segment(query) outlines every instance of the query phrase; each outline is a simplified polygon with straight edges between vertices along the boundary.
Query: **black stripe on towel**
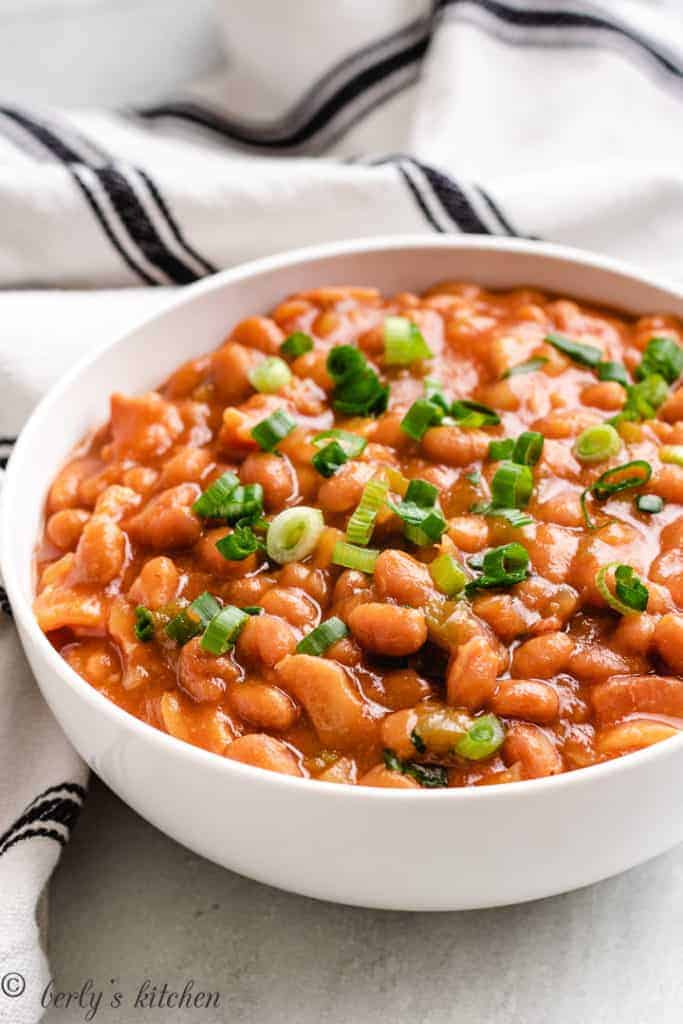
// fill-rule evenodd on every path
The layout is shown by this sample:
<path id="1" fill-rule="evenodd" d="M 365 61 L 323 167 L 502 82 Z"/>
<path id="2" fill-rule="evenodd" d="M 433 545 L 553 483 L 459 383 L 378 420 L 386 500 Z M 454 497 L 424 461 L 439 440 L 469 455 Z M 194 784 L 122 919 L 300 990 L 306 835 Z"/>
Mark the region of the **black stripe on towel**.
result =
<path id="1" fill-rule="evenodd" d="M 49 837 L 63 845 L 67 842 L 78 820 L 86 794 L 84 788 L 78 784 L 65 782 L 59 785 L 51 786 L 35 798 L 4 834 L 0 836 L 0 856 L 17 843 L 27 839 L 38 837 Z"/>

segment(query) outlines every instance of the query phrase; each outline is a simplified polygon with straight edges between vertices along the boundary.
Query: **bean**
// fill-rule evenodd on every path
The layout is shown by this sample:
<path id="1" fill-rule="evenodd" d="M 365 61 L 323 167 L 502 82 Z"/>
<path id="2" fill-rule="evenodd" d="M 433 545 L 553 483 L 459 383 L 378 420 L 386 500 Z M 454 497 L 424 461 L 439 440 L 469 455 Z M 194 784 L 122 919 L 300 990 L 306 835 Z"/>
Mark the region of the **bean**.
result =
<path id="1" fill-rule="evenodd" d="M 631 720 L 597 732 L 595 739 L 596 750 L 603 755 L 615 756 L 631 750 L 642 749 L 678 734 L 679 730 L 672 726 L 661 722 L 646 719 L 644 720 Z"/>
<path id="2" fill-rule="evenodd" d="M 281 587 L 273 587 L 265 592 L 260 599 L 260 603 L 265 612 L 273 616 L 278 616 L 297 628 L 310 627 L 318 623 L 320 615 L 319 609 L 313 600 L 302 590 L 292 589 Z"/>
<path id="3" fill-rule="evenodd" d="M 611 724 L 626 716 L 636 713 L 649 713 L 683 717 L 683 679 L 678 678 L 653 675 L 623 675 L 610 678 L 593 686 L 591 690 L 591 699 L 596 716 L 601 725 Z"/>
<path id="4" fill-rule="evenodd" d="M 158 556 L 146 562 L 132 585 L 128 594 L 129 601 L 143 605 L 153 610 L 157 610 L 170 603 L 176 598 L 179 582 L 179 575 L 173 560 L 165 556 Z"/>
<path id="5" fill-rule="evenodd" d="M 263 733 L 256 733 L 240 737 L 229 744 L 225 751 L 225 757 L 245 764 L 291 776 L 301 776 L 302 772 L 295 755 L 282 741 Z"/>
<path id="6" fill-rule="evenodd" d="M 230 340 L 250 348 L 257 349 L 268 354 L 277 354 L 280 346 L 285 337 L 284 333 L 275 321 L 267 317 L 259 316 L 253 316 L 240 321 L 232 330 Z"/>
<path id="7" fill-rule="evenodd" d="M 78 504 L 80 484 L 93 467 L 92 460 L 83 459 L 71 461 L 61 469 L 50 489 L 47 504 L 48 513 L 70 508 Z"/>
<path id="8" fill-rule="evenodd" d="M 545 578 L 553 582 L 560 583 L 567 581 L 570 577 L 572 564 L 577 552 L 579 540 L 574 533 L 562 526 L 554 525 L 550 523 L 541 523 L 536 528 L 535 537 L 526 544 L 534 569 Z"/>
<path id="9" fill-rule="evenodd" d="M 654 632 L 654 642 L 656 650 L 668 665 L 678 674 L 683 675 L 683 615 L 677 614 L 666 614 L 657 623 Z"/>
<path id="10" fill-rule="evenodd" d="M 683 387 L 679 387 L 676 391 L 672 392 L 658 411 L 658 416 L 668 422 L 674 423 L 683 420 Z"/>
<path id="11" fill-rule="evenodd" d="M 566 670 L 572 654 L 574 646 L 572 639 L 566 634 L 558 631 L 552 631 L 530 639 L 521 644 L 514 653 L 512 664 L 513 675 L 525 678 L 536 677 L 543 679 L 548 679 Z"/>
<path id="12" fill-rule="evenodd" d="M 247 681 L 231 687 L 228 692 L 228 698 L 230 705 L 238 716 L 257 727 L 283 733 L 295 724 L 298 716 L 298 709 L 290 697 L 279 688 L 265 683 Z"/>
<path id="13" fill-rule="evenodd" d="M 135 631 L 136 618 L 134 608 L 124 597 L 117 597 L 110 606 L 107 628 L 109 634 L 118 647 L 123 666 L 122 686 L 127 690 L 134 690 L 152 683 L 158 683 L 166 687 L 174 685 L 176 680 L 170 669 L 165 665 L 158 647 L 154 644 L 144 644 L 138 640 Z"/>
<path id="14" fill-rule="evenodd" d="M 292 653 L 296 645 L 296 636 L 292 627 L 285 620 L 274 615 L 262 614 L 248 619 L 238 638 L 237 647 L 239 656 L 253 662 L 273 667 L 287 655 Z"/>
<path id="15" fill-rule="evenodd" d="M 472 718 L 467 712 L 430 701 L 415 708 L 418 720 L 415 729 L 427 749 L 427 753 L 439 756 L 451 755 L 456 742 L 463 737 L 472 724 Z"/>
<path id="16" fill-rule="evenodd" d="M 180 448 L 163 466 L 160 477 L 160 486 L 165 489 L 187 482 L 200 483 L 206 475 L 212 464 L 210 453 L 206 449 L 187 446 Z"/>
<path id="17" fill-rule="evenodd" d="M 657 620 L 655 616 L 643 613 L 643 614 L 623 615 L 612 636 L 612 642 L 616 648 L 622 651 L 627 655 L 646 655 L 652 647 L 654 639 Z"/>
<path id="18" fill-rule="evenodd" d="M 297 475 L 291 462 L 286 456 L 265 453 L 253 453 L 247 456 L 240 468 L 239 474 L 242 484 L 262 484 L 266 509 L 271 512 L 278 512 L 297 497 Z"/>
<path id="19" fill-rule="evenodd" d="M 605 381 L 590 385 L 581 392 L 581 400 L 584 405 L 607 411 L 615 411 L 622 408 L 626 399 L 625 389 L 618 383 L 614 381 Z"/>
<path id="20" fill-rule="evenodd" d="M 401 550 L 387 549 L 380 554 L 375 565 L 374 578 L 375 591 L 379 599 L 385 601 L 389 599 L 414 608 L 423 607 L 434 593 L 434 586 L 427 567 Z"/>
<path id="21" fill-rule="evenodd" d="M 223 579 L 232 579 L 245 576 L 255 571 L 259 561 L 258 555 L 254 553 L 241 560 L 231 560 L 224 557 L 216 546 L 217 542 L 233 532 L 232 528 L 224 527 L 218 527 L 208 531 L 196 544 L 194 551 L 202 568 L 213 575 Z"/>
<path id="22" fill-rule="evenodd" d="M 135 466 L 123 474 L 122 479 L 123 485 L 130 488 L 140 495 L 145 496 L 149 495 L 154 489 L 158 480 L 159 476 L 158 472 L 150 467 L 142 466 Z"/>
<path id="23" fill-rule="evenodd" d="M 176 407 L 162 398 L 157 392 L 149 392 L 139 396 L 126 396 L 116 393 L 111 396 L 111 430 L 113 442 L 113 451 L 116 457 L 121 459 L 130 458 L 143 462 L 151 458 L 159 457 L 169 450 L 174 441 L 183 432 L 183 422 Z"/>
<path id="24" fill-rule="evenodd" d="M 279 575 L 279 584 L 284 587 L 289 587 L 302 589 L 322 607 L 326 602 L 328 597 L 328 584 L 325 574 L 322 570 L 309 567 L 297 562 L 291 562 L 284 566 Z"/>
<path id="25" fill-rule="evenodd" d="M 187 483 L 166 490 L 151 499 L 142 510 L 127 523 L 127 531 L 133 540 L 153 548 L 163 550 L 189 547 L 196 543 L 201 533 L 201 525 L 199 519 L 192 511 L 191 506 L 198 497 L 201 489 L 195 484 Z"/>
<path id="26" fill-rule="evenodd" d="M 461 550 L 468 553 L 474 553 L 485 547 L 488 542 L 488 522 L 480 516 L 457 516 L 450 519 L 448 523 L 448 535 L 455 545 Z"/>
<path id="27" fill-rule="evenodd" d="M 358 785 L 377 788 L 420 789 L 419 785 L 411 776 L 405 775 L 400 772 L 390 770 L 383 765 L 378 764 L 361 777 L 358 781 Z"/>
<path id="28" fill-rule="evenodd" d="M 543 730 L 535 725 L 515 722 L 508 727 L 502 749 L 503 758 L 509 767 L 520 762 L 525 779 L 539 778 L 557 774 L 562 771 L 562 759 L 553 742 Z"/>
<path id="29" fill-rule="evenodd" d="M 347 750 L 357 746 L 370 744 L 376 736 L 376 727 L 360 696 L 352 684 L 347 674 L 340 665 L 322 658 L 305 655 L 290 655 L 277 664 L 276 671 L 280 685 L 303 705 L 322 744 L 332 749 Z"/>
<path id="30" fill-rule="evenodd" d="M 459 467 L 468 465 L 477 460 L 484 458 L 488 450 L 489 440 L 488 434 L 478 430 L 470 430 L 447 426 L 428 429 L 422 440 L 422 449 L 427 458 L 451 466 Z"/>
<path id="31" fill-rule="evenodd" d="M 248 377 L 250 370 L 261 360 L 256 351 L 251 348 L 233 341 L 229 341 L 216 351 L 211 358 L 211 375 L 219 398 L 226 404 L 238 404 L 245 400 L 254 391 Z"/>
<path id="32" fill-rule="evenodd" d="M 559 700 L 557 692 L 547 683 L 540 680 L 511 678 L 500 681 L 496 692 L 489 702 L 491 710 L 501 716 L 522 719 L 541 724 L 553 722 L 559 715 Z"/>
<path id="33" fill-rule="evenodd" d="M 258 605 L 265 592 L 275 584 L 275 577 L 259 574 L 235 578 L 225 585 L 225 597 L 231 603 L 239 607 Z"/>
<path id="34" fill-rule="evenodd" d="M 108 584 L 121 573 L 126 556 L 126 537 L 122 530 L 111 520 L 100 516 L 92 518 L 84 527 L 76 550 L 75 571 L 81 580 L 102 584 Z"/>
<path id="35" fill-rule="evenodd" d="M 569 411 L 563 411 L 554 412 L 534 422 L 532 429 L 541 433 L 547 438 L 555 440 L 567 439 L 576 437 L 587 428 L 600 422 L 600 418 L 597 414 L 584 409 L 574 409 Z"/>
<path id="36" fill-rule="evenodd" d="M 379 654 L 391 656 L 403 656 L 414 653 L 424 644 L 427 638 L 427 626 L 423 613 L 414 609 L 371 602 L 362 604 L 352 609 L 348 616 L 348 625 L 355 638 L 364 649 Z"/>
<path id="37" fill-rule="evenodd" d="M 660 584 L 667 589 L 670 596 L 679 605 L 683 603 L 683 548 L 676 547 L 663 551 L 654 561 L 650 569 L 650 579 L 655 585 Z M 653 587 L 651 582 L 649 587 L 650 595 L 648 602 L 648 610 L 653 611 L 658 610 L 653 599 Z M 661 610 L 666 610 L 666 600 L 665 607 Z"/>
<path id="38" fill-rule="evenodd" d="M 631 669 L 632 665 L 631 659 L 603 644 L 596 643 L 577 646 L 568 661 L 568 671 L 581 681 L 595 682 L 613 675 L 628 673 Z"/>
<path id="39" fill-rule="evenodd" d="M 46 526 L 46 532 L 48 537 L 56 547 L 64 551 L 71 551 L 75 549 L 83 529 L 90 517 L 86 511 L 80 509 L 68 508 L 53 513 L 48 520 Z"/>
<path id="40" fill-rule="evenodd" d="M 327 372 L 326 363 L 328 354 L 326 350 L 312 350 L 296 358 L 291 365 L 291 369 L 296 376 L 313 380 L 317 386 L 326 392 L 331 391 L 334 383 Z"/>
<path id="41" fill-rule="evenodd" d="M 325 511 L 342 513 L 350 511 L 356 507 L 360 500 L 364 486 L 373 476 L 375 471 L 373 466 L 367 463 L 356 461 L 349 461 L 333 476 L 323 482 L 318 491 L 318 502 Z"/>
<path id="42" fill-rule="evenodd" d="M 357 765 L 353 758 L 347 757 L 339 757 L 326 769 L 316 776 L 316 780 L 330 783 L 341 784 L 355 784 L 357 775 Z"/>
<path id="43" fill-rule="evenodd" d="M 232 654 L 217 656 L 202 650 L 200 637 L 194 637 L 182 647 L 178 664 L 178 686 L 196 702 L 217 702 L 223 697 L 227 685 L 237 682 L 242 674 L 242 670 L 235 661 Z"/>
<path id="44" fill-rule="evenodd" d="M 105 488 L 96 499 L 93 515 L 102 516 L 117 522 L 131 513 L 140 503 L 140 497 L 132 488 L 118 484 L 114 484 Z"/>
<path id="45" fill-rule="evenodd" d="M 655 470 L 648 486 L 649 491 L 662 497 L 665 501 L 679 504 L 683 504 L 683 467 L 673 464 L 664 464 Z"/>
<path id="46" fill-rule="evenodd" d="M 380 734 L 382 746 L 395 752 L 397 756 L 403 759 L 414 757 L 417 750 L 411 738 L 411 734 L 418 724 L 418 716 L 414 708 L 400 710 L 384 718 L 381 724 Z"/>
<path id="47" fill-rule="evenodd" d="M 382 703 L 394 710 L 410 708 L 423 699 L 431 695 L 433 687 L 413 669 L 398 669 L 398 670 L 386 672 L 382 682 L 384 693 Z"/>
<path id="48" fill-rule="evenodd" d="M 108 640 L 96 639 L 92 638 L 73 643 L 62 649 L 61 654 L 76 672 L 97 689 L 106 693 L 113 687 L 121 684 L 121 667 L 117 652 L 113 646 Z"/>
<path id="49" fill-rule="evenodd" d="M 447 674 L 447 701 L 450 706 L 465 707 L 473 711 L 481 709 L 491 697 L 495 689 L 499 666 L 497 653 L 484 637 L 475 636 L 457 649 L 455 656 L 450 663 Z"/>

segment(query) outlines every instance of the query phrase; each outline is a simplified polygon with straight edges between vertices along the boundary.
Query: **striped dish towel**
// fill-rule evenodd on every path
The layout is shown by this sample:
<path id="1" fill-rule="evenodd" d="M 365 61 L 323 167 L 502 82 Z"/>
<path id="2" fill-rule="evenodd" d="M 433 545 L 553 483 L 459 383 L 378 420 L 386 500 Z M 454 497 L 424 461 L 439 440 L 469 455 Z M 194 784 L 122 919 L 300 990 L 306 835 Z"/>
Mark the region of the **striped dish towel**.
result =
<path id="1" fill-rule="evenodd" d="M 352 0 L 335 6 L 314 0 L 252 0 L 247 4 L 224 2 L 216 4 L 227 55 L 225 72 L 163 102 L 112 112 L 84 109 L 63 111 L 0 105 L 0 287 L 69 289 L 183 285 L 246 259 L 301 245 L 342 238 L 403 232 L 476 233 L 543 238 L 605 252 L 677 276 L 683 227 L 683 23 L 644 0 Z M 30 683 L 8 615 L 0 632 L 0 1020 L 21 1024 L 40 1016 L 39 994 L 49 978 L 36 924 L 36 904 L 81 806 L 85 773 Z M 0 466 L 38 393 L 102 330 L 73 316 L 75 300 L 60 296 L 43 303 L 3 298 L 3 324 L 23 325 L 25 345 L 7 328 L 0 338 Z M 97 298 L 100 322 L 114 321 L 131 296 Z M 22 999 L 2 990 L 8 970 L 22 975 L 28 988 Z"/>

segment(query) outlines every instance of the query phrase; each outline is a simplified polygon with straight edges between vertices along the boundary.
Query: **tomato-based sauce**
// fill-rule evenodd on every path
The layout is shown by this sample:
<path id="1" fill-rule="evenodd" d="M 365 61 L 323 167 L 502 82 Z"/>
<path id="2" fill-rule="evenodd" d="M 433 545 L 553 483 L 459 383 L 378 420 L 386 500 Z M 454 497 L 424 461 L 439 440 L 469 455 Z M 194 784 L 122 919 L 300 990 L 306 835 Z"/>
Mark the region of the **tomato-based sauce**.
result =
<path id="1" fill-rule="evenodd" d="M 37 621 L 69 665 L 108 699 L 154 727 L 221 756 L 280 772 L 331 782 L 417 789 L 501 783 L 551 775 L 599 763 L 673 736 L 683 725 L 683 357 L 681 323 L 665 315 L 633 319 L 527 289 L 495 294 L 471 284 L 446 282 L 424 293 L 383 297 L 374 288 L 328 287 L 291 296 L 270 313 L 236 323 L 219 349 L 183 364 L 157 391 L 137 396 L 112 395 L 110 421 L 87 438 L 54 480 L 47 499 L 45 529 L 37 553 Z"/>

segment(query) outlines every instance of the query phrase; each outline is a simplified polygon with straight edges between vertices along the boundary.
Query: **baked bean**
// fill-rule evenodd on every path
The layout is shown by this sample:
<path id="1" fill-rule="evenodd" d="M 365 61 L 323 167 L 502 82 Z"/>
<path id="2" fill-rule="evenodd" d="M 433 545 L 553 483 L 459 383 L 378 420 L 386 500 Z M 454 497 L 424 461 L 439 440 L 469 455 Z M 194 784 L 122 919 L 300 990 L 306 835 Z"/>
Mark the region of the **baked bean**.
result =
<path id="1" fill-rule="evenodd" d="M 648 490 L 660 496 L 667 502 L 683 504 L 683 467 L 672 464 L 665 464 L 656 469 L 648 485 Z"/>
<path id="2" fill-rule="evenodd" d="M 643 655 L 648 653 L 652 647 L 655 635 L 657 620 L 655 616 L 643 613 L 644 614 L 623 615 L 612 636 L 612 642 L 618 650 L 622 651 L 626 655 Z"/>
<path id="3" fill-rule="evenodd" d="M 670 667 L 678 674 L 683 675 L 683 615 L 677 614 L 666 614 L 657 622 L 654 632 L 654 644 L 659 654 Z"/>
<path id="4" fill-rule="evenodd" d="M 618 674 L 628 673 L 634 666 L 632 658 L 620 653 L 605 645 L 599 644 L 590 644 L 586 646 L 578 646 L 571 655 L 567 666 L 571 674 L 582 680 L 593 682 Z"/>
<path id="5" fill-rule="evenodd" d="M 411 737 L 418 724 L 418 714 L 414 708 L 404 709 L 387 716 L 381 723 L 381 741 L 383 746 L 391 750 L 400 758 L 407 759 L 415 756 L 417 749 Z"/>
<path id="6" fill-rule="evenodd" d="M 271 318 L 259 316 L 253 316 L 239 322 L 233 329 L 231 335 L 231 340 L 249 348 L 257 349 L 268 354 L 276 354 L 285 336 L 280 327 Z"/>
<path id="7" fill-rule="evenodd" d="M 484 457 L 487 452 L 490 438 L 483 431 L 462 429 L 457 427 L 435 427 L 427 430 L 422 440 L 422 448 L 427 457 L 435 461 L 444 463 L 450 466 L 467 466 L 473 462 Z"/>
<path id="8" fill-rule="evenodd" d="M 322 658 L 299 654 L 286 657 L 277 664 L 276 671 L 279 680 L 284 689 L 303 705 L 322 743 L 333 749 L 346 750 L 356 746 L 370 744 L 375 737 L 376 727 L 366 707 L 341 666 Z"/>
<path id="9" fill-rule="evenodd" d="M 255 571 L 259 561 L 258 556 L 254 553 L 241 560 L 230 560 L 223 555 L 216 546 L 217 542 L 233 532 L 232 528 L 224 527 L 219 527 L 207 531 L 195 546 L 194 551 L 200 566 L 208 572 L 221 579 L 231 579 L 247 575 Z"/>
<path id="10" fill-rule="evenodd" d="M 168 489 L 151 499 L 143 509 L 127 523 L 126 529 L 131 538 L 141 544 L 157 549 L 176 549 L 190 547 L 198 540 L 201 533 L 201 525 L 199 519 L 192 511 L 192 505 L 199 496 L 200 490 L 196 484 L 187 483 Z"/>
<path id="11" fill-rule="evenodd" d="M 254 391 L 249 379 L 249 373 L 261 359 L 254 350 L 234 341 L 229 341 L 214 353 L 211 359 L 211 376 L 218 395 L 224 403 L 237 404 L 244 400 Z"/>
<path id="12" fill-rule="evenodd" d="M 152 682 L 160 682 L 172 685 L 173 675 L 170 669 L 164 663 L 159 650 L 154 645 L 149 647 L 138 640 L 135 631 L 136 620 L 134 608 L 124 597 L 117 597 L 111 604 L 107 625 L 108 632 L 118 649 L 123 665 L 122 685 L 126 691 L 136 690 Z"/>
<path id="13" fill-rule="evenodd" d="M 358 780 L 358 785 L 380 788 L 413 789 L 420 789 L 419 784 L 411 777 L 396 771 L 392 771 L 382 765 L 376 765 Z"/>
<path id="14" fill-rule="evenodd" d="M 290 748 L 281 741 L 264 733 L 257 733 L 243 736 L 233 741 L 225 750 L 225 757 L 252 766 L 293 776 L 301 776 L 302 772 L 296 757 Z"/>
<path id="15" fill-rule="evenodd" d="M 427 680 L 423 678 L 413 669 L 399 669 L 394 671 L 390 671 L 385 674 L 383 680 L 384 697 L 382 703 L 394 710 L 411 707 L 432 694 L 432 688 Z"/>
<path id="16" fill-rule="evenodd" d="M 558 716 L 560 705 L 557 693 L 550 684 L 540 680 L 512 678 L 501 680 L 495 693 L 489 703 L 491 710 L 501 716 L 521 719 L 541 724 L 553 722 Z"/>
<path id="17" fill-rule="evenodd" d="M 613 756 L 632 750 L 642 749 L 678 734 L 679 730 L 672 726 L 661 722 L 646 719 L 644 720 L 631 720 L 612 727 L 598 731 L 595 738 L 595 747 L 599 754 Z"/>
<path id="18" fill-rule="evenodd" d="M 683 717 L 683 679 L 652 675 L 625 675 L 612 677 L 592 687 L 591 692 L 592 705 L 600 724 L 610 724 L 635 713 L 647 713 L 668 715 L 679 717 Z"/>
<path id="19" fill-rule="evenodd" d="M 520 762 L 524 777 L 528 779 L 540 778 L 557 774 L 562 771 L 562 758 L 550 737 L 537 725 L 515 722 L 508 727 L 502 749 L 503 756 L 507 764 L 511 766 Z"/>
<path id="20" fill-rule="evenodd" d="M 567 634 L 556 631 L 552 631 L 530 639 L 520 645 L 514 653 L 512 664 L 513 675 L 524 678 L 537 677 L 543 679 L 549 679 L 563 672 L 567 667 L 573 651 L 573 642 Z"/>
<path id="21" fill-rule="evenodd" d="M 54 545 L 64 551 L 72 551 L 76 546 L 85 525 L 90 517 L 86 511 L 79 509 L 73 509 L 69 508 L 58 511 L 52 514 L 46 524 L 46 531 L 47 535 Z"/>
<path id="22" fill-rule="evenodd" d="M 238 655 L 250 661 L 272 667 L 287 655 L 292 653 L 296 645 L 296 635 L 288 622 L 278 616 L 263 614 L 249 618 L 238 638 L 237 645 Z"/>
<path id="23" fill-rule="evenodd" d="M 241 677 L 242 671 L 231 654 L 216 656 L 202 649 L 200 638 L 196 637 L 187 642 L 181 649 L 178 665 L 178 685 L 189 697 L 198 702 L 215 702 L 221 700 L 226 690 L 227 685 L 237 682 Z"/>
<path id="24" fill-rule="evenodd" d="M 298 709 L 289 696 L 277 687 L 263 683 L 247 681 L 231 687 L 228 692 L 228 699 L 231 707 L 240 718 L 260 728 L 283 732 L 294 725 L 298 716 Z"/>
<path id="25" fill-rule="evenodd" d="M 188 482 L 200 483 L 210 470 L 212 463 L 211 456 L 205 449 L 192 447 L 183 447 L 164 464 L 159 481 L 161 487 L 167 489 Z"/>
<path id="26" fill-rule="evenodd" d="M 423 613 L 414 609 L 382 604 L 377 602 L 369 602 L 352 609 L 348 617 L 348 625 L 359 644 L 366 650 L 389 656 L 401 656 L 415 653 L 427 640 L 427 626 Z"/>
<path id="27" fill-rule="evenodd" d="M 260 599 L 260 603 L 265 612 L 273 616 L 278 616 L 297 628 L 311 627 L 316 624 L 319 618 L 319 610 L 313 600 L 302 590 L 292 589 L 281 587 L 273 587 L 265 592 Z"/>
<path id="28" fill-rule="evenodd" d="M 47 511 L 52 512 L 71 508 L 79 504 L 79 491 L 81 483 L 88 474 L 91 464 L 88 459 L 76 459 L 62 468 L 53 483 L 50 489 L 47 502 Z"/>
<path id="29" fill-rule="evenodd" d="M 497 653 L 484 637 L 476 636 L 469 640 L 458 649 L 448 668 L 446 683 L 448 704 L 452 706 L 465 707 L 473 711 L 481 709 L 491 697 L 495 689 L 499 666 Z"/>
<path id="30" fill-rule="evenodd" d="M 480 551 L 488 543 L 488 523 L 480 517 L 472 516 L 457 516 L 449 519 L 448 524 L 448 535 L 455 545 L 464 552 L 471 553 Z"/>
<path id="31" fill-rule="evenodd" d="M 297 496 L 297 477 L 294 468 L 289 460 L 285 456 L 266 453 L 254 453 L 247 456 L 240 469 L 240 478 L 243 484 L 259 483 L 263 488 L 265 505 L 268 511 L 276 512 L 282 509 Z"/>
<path id="32" fill-rule="evenodd" d="M 423 607 L 434 592 L 434 586 L 427 567 L 401 550 L 387 549 L 380 554 L 375 565 L 374 584 L 377 597 L 381 600 L 393 600 L 398 603 L 416 608 Z"/>
<path id="33" fill-rule="evenodd" d="M 614 381 L 605 381 L 591 385 L 583 390 L 581 394 L 581 400 L 585 405 L 592 406 L 605 411 L 616 411 L 623 407 L 626 397 L 625 389 L 618 383 Z"/>
<path id="34" fill-rule="evenodd" d="M 137 604 L 143 605 L 153 610 L 157 610 L 170 603 L 175 599 L 179 584 L 179 574 L 173 561 L 165 556 L 159 556 L 146 561 L 128 594 L 129 600 Z"/>
<path id="35" fill-rule="evenodd" d="M 280 573 L 279 582 L 281 586 L 300 589 L 304 591 L 320 605 L 324 605 L 328 595 L 328 583 L 325 575 L 320 569 L 312 569 L 298 562 L 291 562 L 284 566 Z"/>
<path id="36" fill-rule="evenodd" d="M 131 457 L 141 461 L 151 457 L 159 457 L 169 450 L 174 440 L 183 432 L 183 422 L 175 406 L 164 400 L 156 391 L 139 396 L 130 397 L 115 393 L 111 399 L 111 425 L 114 451 L 117 457 L 122 458 Z"/>
<path id="37" fill-rule="evenodd" d="M 357 766 L 355 761 L 349 757 L 339 757 L 326 769 L 316 776 L 317 780 L 337 784 L 355 784 L 357 776 Z"/>
<path id="38" fill-rule="evenodd" d="M 677 422 L 683 419 L 683 387 L 680 387 L 672 393 L 659 409 L 658 414 L 662 419 L 668 422 Z"/>
<path id="39" fill-rule="evenodd" d="M 121 573 L 126 556 L 126 536 L 117 524 L 108 518 L 97 516 L 89 520 L 82 530 L 76 551 L 75 570 L 81 580 L 102 584 L 108 584 Z"/>
<path id="40" fill-rule="evenodd" d="M 318 492 L 318 501 L 321 507 L 327 511 L 339 513 L 350 511 L 356 507 L 360 500 L 364 486 L 373 476 L 375 472 L 374 468 L 370 464 L 355 461 L 351 461 L 343 465 L 335 475 L 322 483 Z"/>

